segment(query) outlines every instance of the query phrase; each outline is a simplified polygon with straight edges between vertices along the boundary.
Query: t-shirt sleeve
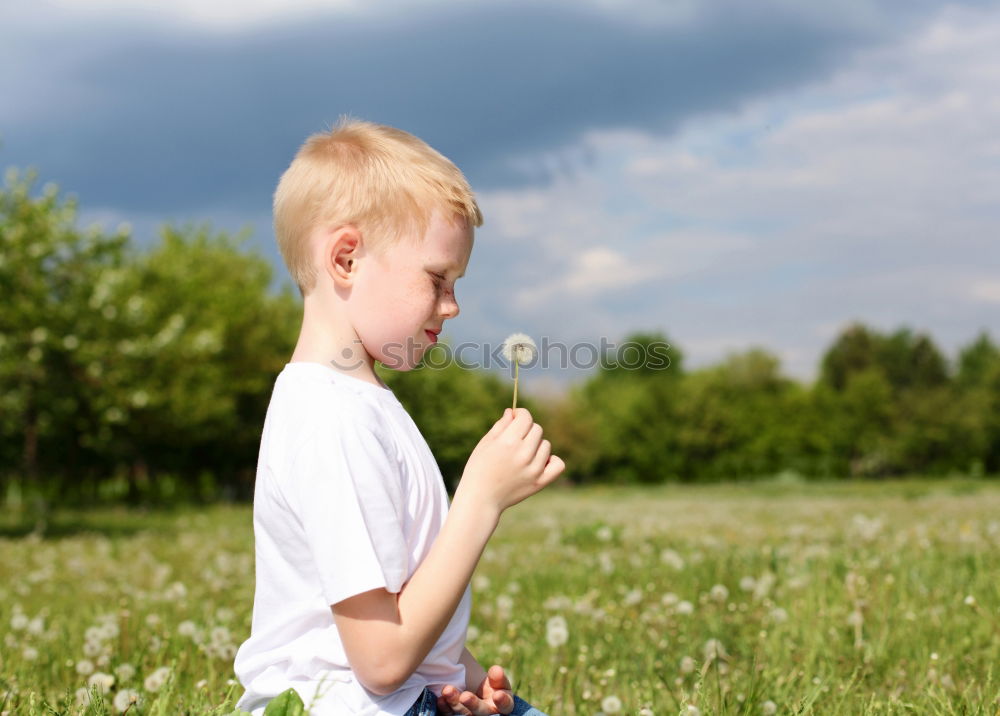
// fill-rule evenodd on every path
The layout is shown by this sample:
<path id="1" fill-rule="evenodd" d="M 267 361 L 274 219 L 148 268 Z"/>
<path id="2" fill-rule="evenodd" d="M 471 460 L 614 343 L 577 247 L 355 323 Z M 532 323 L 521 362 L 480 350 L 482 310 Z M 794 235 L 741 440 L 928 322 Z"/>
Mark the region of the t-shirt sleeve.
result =
<path id="1" fill-rule="evenodd" d="M 380 438 L 372 428 L 340 416 L 314 432 L 300 447 L 289 479 L 296 512 L 318 573 L 325 600 L 333 604 L 360 593 L 381 587 L 392 593 L 399 592 L 407 576 L 408 556 L 404 531 L 405 503 L 403 498 L 401 469 L 391 442 Z"/>

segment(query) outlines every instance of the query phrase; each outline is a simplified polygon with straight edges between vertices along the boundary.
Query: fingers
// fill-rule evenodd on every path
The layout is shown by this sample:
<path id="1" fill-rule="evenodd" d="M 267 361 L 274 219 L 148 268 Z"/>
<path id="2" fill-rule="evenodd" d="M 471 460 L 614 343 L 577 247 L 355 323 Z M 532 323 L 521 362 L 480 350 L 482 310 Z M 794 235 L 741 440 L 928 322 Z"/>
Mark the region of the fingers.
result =
<path id="1" fill-rule="evenodd" d="M 534 423 L 522 442 L 527 449 L 529 455 L 535 455 L 542 440 L 543 430 L 540 424 Z"/>
<path id="2" fill-rule="evenodd" d="M 526 408 L 518 408 L 513 411 L 514 415 L 514 420 L 510 424 L 509 428 L 517 438 L 523 440 L 534 424 L 531 414 Z"/>
<path id="3" fill-rule="evenodd" d="M 481 699 L 475 694 L 470 691 L 459 692 L 454 686 L 446 685 L 442 690 L 442 694 L 438 699 L 437 705 L 440 712 L 449 716 L 490 716 L 496 712 L 492 706 L 496 705 L 500 710 L 500 704 L 494 700 L 492 704 L 488 701 Z M 511 696 L 510 701 L 511 708 L 500 713 L 509 713 L 513 706 L 513 699 Z"/>
<path id="4" fill-rule="evenodd" d="M 541 477 L 538 482 L 544 487 L 554 481 L 565 469 L 565 464 L 563 460 L 557 456 L 552 455 L 546 465 Z"/>
<path id="5" fill-rule="evenodd" d="M 487 674 L 491 686 L 495 689 L 504 689 L 509 690 L 512 688 L 509 679 L 501 666 L 496 664 L 491 666 Z"/>
<path id="6" fill-rule="evenodd" d="M 437 698 L 437 710 L 438 714 L 445 716 L 453 716 L 454 713 L 450 706 L 446 700 L 442 695 Z"/>
<path id="7" fill-rule="evenodd" d="M 472 711 L 464 705 L 464 701 L 466 696 L 476 697 L 468 691 L 460 693 L 454 686 L 445 686 L 442 690 L 442 694 L 438 701 L 438 710 L 450 716 L 472 716 Z"/>
<path id="8" fill-rule="evenodd" d="M 541 441 L 536 453 L 530 464 L 530 469 L 535 473 L 542 475 L 551 455 L 551 445 L 550 441 L 546 439 Z"/>
<path id="9" fill-rule="evenodd" d="M 510 408 L 506 408 L 502 416 L 494 423 L 488 434 L 494 435 L 499 435 L 511 422 L 513 416 L 513 412 Z"/>
<path id="10" fill-rule="evenodd" d="M 509 714 L 513 711 L 514 705 L 513 694 L 509 691 L 503 690 L 493 692 L 492 699 L 495 709 L 501 714 Z"/>

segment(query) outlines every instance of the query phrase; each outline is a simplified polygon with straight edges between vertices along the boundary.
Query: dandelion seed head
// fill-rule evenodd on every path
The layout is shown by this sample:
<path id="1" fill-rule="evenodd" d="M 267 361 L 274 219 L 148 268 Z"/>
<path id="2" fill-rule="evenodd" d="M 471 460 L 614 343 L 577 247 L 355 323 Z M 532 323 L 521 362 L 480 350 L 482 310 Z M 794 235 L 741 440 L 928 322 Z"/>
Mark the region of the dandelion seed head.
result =
<path id="1" fill-rule="evenodd" d="M 601 707 L 604 712 L 608 714 L 615 714 L 620 712 L 622 708 L 622 701 L 616 696 L 606 696 L 601 703 Z"/>
<path id="2" fill-rule="evenodd" d="M 101 693 L 106 694 L 110 692 L 116 678 L 110 674 L 102 672 L 96 672 L 88 678 L 88 686 L 97 686 Z"/>
<path id="3" fill-rule="evenodd" d="M 537 348 L 535 342 L 528 335 L 521 333 L 513 333 L 504 342 L 502 352 L 505 358 L 511 362 L 516 362 L 521 365 L 529 363 L 533 360 L 537 352 Z"/>
<path id="4" fill-rule="evenodd" d="M 116 694 L 113 700 L 113 705 L 116 710 L 123 713 L 134 703 L 140 702 L 140 693 L 133 689 L 123 689 Z"/>
<path id="5" fill-rule="evenodd" d="M 160 690 L 165 684 L 170 675 L 170 671 L 169 667 L 159 667 L 145 678 L 143 685 L 147 692 L 154 693 Z"/>
<path id="6" fill-rule="evenodd" d="M 120 682 L 126 682 L 130 680 L 135 676 L 136 670 L 132 664 L 126 662 L 118 665 L 115 669 L 115 674 Z"/>
<path id="7" fill-rule="evenodd" d="M 710 597 L 717 602 L 725 602 L 729 595 L 729 590 L 724 585 L 716 584 L 710 589 Z"/>

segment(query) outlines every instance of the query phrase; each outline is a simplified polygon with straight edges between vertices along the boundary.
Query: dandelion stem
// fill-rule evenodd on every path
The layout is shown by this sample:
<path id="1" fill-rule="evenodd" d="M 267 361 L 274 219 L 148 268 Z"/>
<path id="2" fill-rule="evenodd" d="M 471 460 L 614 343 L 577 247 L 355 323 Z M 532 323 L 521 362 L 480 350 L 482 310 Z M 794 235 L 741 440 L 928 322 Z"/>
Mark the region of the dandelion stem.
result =
<path id="1" fill-rule="evenodd" d="M 518 377 L 519 361 L 515 359 L 515 379 L 513 397 L 513 401 L 512 410 L 516 410 L 517 396 L 518 381 Z"/>

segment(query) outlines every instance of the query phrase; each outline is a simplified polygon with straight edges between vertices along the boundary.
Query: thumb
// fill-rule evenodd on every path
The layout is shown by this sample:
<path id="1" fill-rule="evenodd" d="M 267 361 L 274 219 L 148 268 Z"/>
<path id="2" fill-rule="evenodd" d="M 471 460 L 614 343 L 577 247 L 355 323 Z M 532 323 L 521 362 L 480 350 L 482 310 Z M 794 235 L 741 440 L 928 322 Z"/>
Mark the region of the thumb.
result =
<path id="1" fill-rule="evenodd" d="M 510 689 L 511 687 L 510 682 L 501 666 L 497 665 L 492 665 L 487 673 L 487 674 L 491 687 L 495 689 Z"/>

